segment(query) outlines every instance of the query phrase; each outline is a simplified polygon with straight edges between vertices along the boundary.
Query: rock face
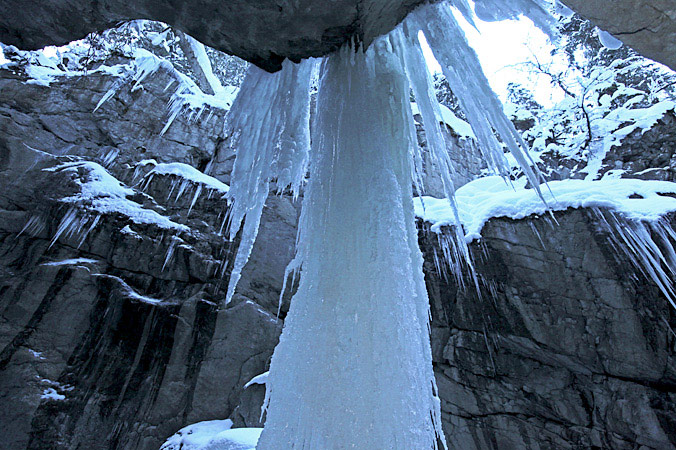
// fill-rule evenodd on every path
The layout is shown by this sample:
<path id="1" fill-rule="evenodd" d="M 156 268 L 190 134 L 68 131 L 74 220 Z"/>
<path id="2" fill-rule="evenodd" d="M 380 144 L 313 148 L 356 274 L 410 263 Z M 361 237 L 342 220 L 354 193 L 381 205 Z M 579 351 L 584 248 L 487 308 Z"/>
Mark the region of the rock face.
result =
<path id="1" fill-rule="evenodd" d="M 298 62 L 301 58 L 323 56 L 354 38 L 368 45 L 374 38 L 391 30 L 416 6 L 425 0 L 342 0 L 327 2 L 304 0 L 298 2 L 258 1 L 254 4 L 246 0 L 197 0 L 170 4 L 157 0 L 140 0 L 136 1 L 112 0 L 104 2 L 49 0 L 28 3 L 21 0 L 4 0 L 0 5 L 0 41 L 26 49 L 35 49 L 50 45 L 61 45 L 132 19 L 149 19 L 164 22 L 185 32 L 207 45 L 242 58 L 270 71 L 279 70 L 285 57 Z M 676 69 L 676 8 L 671 0 L 616 0 L 611 11 L 604 0 L 563 0 L 567 5 L 646 56 Z"/>
<path id="2" fill-rule="evenodd" d="M 4 407 L 0 413 L 3 449 L 87 448 L 92 449 L 157 449 L 165 438 L 187 423 L 226 417 L 250 404 L 239 405 L 244 384 L 265 370 L 281 330 L 281 322 L 260 305 L 275 311 L 284 269 L 294 245 L 296 212 L 288 198 L 277 196 L 264 213 L 261 243 L 257 244 L 237 298 L 228 308 L 220 307 L 236 242 L 228 242 L 218 233 L 228 204 L 216 194 L 200 196 L 190 210 L 195 186 L 189 186 L 185 195 L 177 199 L 170 193 L 178 181 L 169 176 L 154 176 L 132 200 L 191 228 L 191 233 L 135 222 L 122 214 L 103 214 L 88 234 L 81 230 L 53 239 L 70 210 L 57 199 L 71 195 L 78 189 L 63 173 L 41 170 L 81 158 L 101 163 L 119 179 L 133 185 L 147 169 L 134 163 L 150 157 L 160 161 L 177 161 L 200 167 L 218 145 L 224 111 L 215 111 L 209 120 L 195 125 L 179 117 L 165 134 L 159 137 L 171 93 L 164 90 L 169 74 L 160 70 L 134 93 L 126 86 L 96 113 L 91 112 L 115 79 L 101 74 L 66 78 L 47 87 L 23 83 L 17 76 L 3 70 L 0 93 L 0 263 L 0 397 Z"/>
<path id="3" fill-rule="evenodd" d="M 668 112 L 649 130 L 644 133 L 638 130 L 626 137 L 619 146 L 612 147 L 603 160 L 604 170 L 617 169 L 625 170 L 632 178 L 651 179 L 669 181 L 676 181 L 676 115 L 672 112 Z"/>
<path id="4" fill-rule="evenodd" d="M 426 250 L 426 273 L 433 311 L 432 336 L 436 376 L 442 402 L 443 423 L 451 449 L 547 449 L 552 448 L 663 449 L 676 448 L 676 334 L 676 315 L 666 299 L 610 246 L 607 226 L 599 213 L 588 210 L 571 210 L 556 214 L 556 223 L 548 217 L 522 220 L 493 219 L 484 227 L 482 243 L 471 246 L 483 295 L 478 296 L 469 277 L 464 278 L 466 289 L 437 275 L 431 258 L 438 244 L 429 234 L 421 239 Z"/>
<path id="5" fill-rule="evenodd" d="M 252 2 L 245 0 L 192 0 L 188 2 L 169 3 L 159 0 L 141 0 L 137 1 L 115 0 L 103 2 L 50 0 L 34 4 L 16 0 L 4 0 L 0 6 L 0 41 L 26 49 L 37 49 L 49 45 L 61 45 L 76 39 L 84 38 L 88 33 L 105 30 L 120 22 L 135 19 L 149 19 L 163 22 L 182 30 L 205 44 L 217 49 L 240 57 L 270 71 L 279 70 L 285 57 L 298 62 L 302 58 L 327 54 L 353 38 L 368 44 L 376 37 L 393 29 L 420 0 L 340 0 L 328 2 L 305 0 L 290 2 L 267 0 Z"/>
<path id="6" fill-rule="evenodd" d="M 236 240 L 229 243 L 218 233 L 227 204 L 217 193 L 202 194 L 191 208 L 195 185 L 176 200 L 177 179 L 159 175 L 137 184 L 151 165 L 138 165 L 138 160 L 179 161 L 200 168 L 220 146 L 223 112 L 215 111 L 208 122 L 191 123 L 179 116 L 163 137 L 158 134 L 166 122 L 167 74 L 160 70 L 133 93 L 127 85 L 95 113 L 91 113 L 114 79 L 98 73 L 55 81 L 50 88 L 24 83 L 19 75 L 0 70 L 0 405 L 0 439 L 7 450 L 42 449 L 151 450 L 186 424 L 204 420 L 231 418 L 237 426 L 258 426 L 264 386 L 244 384 L 266 370 L 283 322 L 274 316 L 285 267 L 293 251 L 298 210 L 287 196 L 271 197 L 264 214 L 259 237 L 232 304 L 221 306 Z M 611 248 L 602 218 L 594 211 L 574 210 L 556 214 L 557 223 L 536 216 L 518 222 L 499 218 L 486 224 L 483 242 L 472 246 L 483 294 L 478 296 L 469 277 L 464 287 L 436 272 L 435 253 L 441 252 L 435 235 L 420 231 L 433 315 L 432 328 L 433 355 L 442 404 L 444 425 L 451 449 L 539 449 L 543 448 L 676 449 L 676 315 L 657 289 Z M 57 200 L 80 189 L 61 172 L 41 170 L 75 160 L 76 156 L 105 165 L 109 172 L 137 190 L 133 201 L 191 229 L 187 231 L 137 223 L 122 214 L 104 214 L 88 234 L 63 234 L 51 243 L 69 209 Z"/>
<path id="7" fill-rule="evenodd" d="M 608 2 L 603 0 L 561 0 L 568 6 L 604 30 L 610 33 L 641 54 L 664 64 L 676 70 L 676 6 L 672 0 L 629 0 L 613 1 L 612 8 L 608 8 Z"/>

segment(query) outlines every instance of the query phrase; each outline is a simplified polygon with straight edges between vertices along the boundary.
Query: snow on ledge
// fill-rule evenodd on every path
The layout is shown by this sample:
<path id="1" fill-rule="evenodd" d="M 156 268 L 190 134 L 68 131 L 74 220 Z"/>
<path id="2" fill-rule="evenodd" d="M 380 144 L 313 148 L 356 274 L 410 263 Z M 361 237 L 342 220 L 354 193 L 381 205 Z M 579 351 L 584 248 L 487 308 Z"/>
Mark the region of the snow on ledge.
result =
<path id="1" fill-rule="evenodd" d="M 78 161 L 65 163 L 55 167 L 44 169 L 49 172 L 71 172 L 73 181 L 80 186 L 80 192 L 72 196 L 59 199 L 63 203 L 83 206 L 87 210 L 93 213 L 102 215 L 118 213 L 127 217 L 134 223 L 141 224 L 154 225 L 163 229 L 169 229 L 186 232 L 191 230 L 186 226 L 175 222 L 151 209 L 147 209 L 135 202 L 126 198 L 134 194 L 133 189 L 125 186 L 118 180 L 107 172 L 105 168 L 98 164 L 90 161 Z"/>
<path id="2" fill-rule="evenodd" d="M 449 108 L 442 104 L 439 104 L 439 107 L 441 115 L 438 122 L 444 123 L 450 127 L 454 132 L 458 134 L 461 138 L 478 140 L 470 124 L 456 116 Z M 417 115 L 421 114 L 418 106 L 415 102 L 411 102 L 412 115 Z"/>
<path id="3" fill-rule="evenodd" d="M 553 181 L 543 186 L 542 192 L 548 205 L 545 205 L 533 189 L 525 189 L 525 180 L 516 180 L 511 187 L 499 176 L 491 176 L 478 179 L 463 186 L 455 192 L 459 218 L 465 230 L 465 236 L 467 243 L 481 238 L 482 228 L 489 219 L 499 217 L 507 217 L 513 219 L 521 219 L 533 214 L 542 214 L 550 210 L 559 211 L 571 208 L 596 207 L 604 207 L 620 213 L 628 219 L 655 222 L 666 214 L 676 210 L 676 198 L 662 195 L 676 193 L 676 183 L 661 181 L 630 179 L 604 179 L 596 181 L 580 180 Z M 439 232 L 441 227 L 455 224 L 454 215 L 448 200 L 425 196 L 414 199 L 415 212 L 416 216 L 432 224 L 432 231 Z"/>
<path id="4" fill-rule="evenodd" d="M 101 261 L 92 259 L 80 257 L 81 258 L 66 259 L 64 260 L 48 262 L 41 264 L 41 266 L 46 266 L 55 267 L 75 265 L 95 264 Z"/>
<path id="5" fill-rule="evenodd" d="M 176 162 L 159 164 L 152 162 L 145 160 L 141 163 L 150 164 L 155 164 L 154 168 L 145 176 L 149 178 L 155 175 L 173 175 L 197 184 L 202 184 L 208 189 L 214 190 L 226 195 L 230 189 L 228 185 L 210 176 L 187 164 Z"/>

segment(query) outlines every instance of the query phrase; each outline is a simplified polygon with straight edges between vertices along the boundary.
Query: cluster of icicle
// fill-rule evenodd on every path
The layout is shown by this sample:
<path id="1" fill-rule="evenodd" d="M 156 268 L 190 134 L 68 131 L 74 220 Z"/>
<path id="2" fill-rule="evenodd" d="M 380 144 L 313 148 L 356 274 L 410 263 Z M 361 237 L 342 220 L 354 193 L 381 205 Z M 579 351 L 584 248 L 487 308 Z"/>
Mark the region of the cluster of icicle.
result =
<path id="1" fill-rule="evenodd" d="M 300 282 L 272 361 L 266 398 L 267 418 L 257 449 L 435 449 L 446 446 L 440 419 L 440 403 L 433 374 L 429 336 L 429 307 L 415 225 L 412 184 L 422 190 L 422 159 L 408 96 L 412 90 L 422 117 L 433 165 L 441 174 L 447 196 L 453 198 L 449 152 L 439 125 L 441 114 L 419 42 L 419 32 L 424 32 L 474 130 L 488 164 L 500 173 L 506 173 L 503 149 L 494 129 L 522 165 L 534 187 L 540 184 L 524 151 L 525 147 L 484 77 L 477 57 L 466 40 L 447 3 L 434 4 L 415 11 L 390 34 L 377 39 L 367 50 L 351 44 L 320 61 L 316 114 L 310 143 L 309 111 L 311 86 L 317 62 L 286 63 L 281 71 L 271 75 L 251 66 L 225 123 L 231 151 L 236 155 L 230 186 L 229 237 L 241 232 L 241 241 L 231 275 L 226 301 L 230 300 L 254 243 L 264 205 L 272 184 L 279 193 L 289 188 L 297 196 L 309 170 L 309 181 L 305 188 L 295 257 L 286 272 L 301 272 Z M 458 252 L 470 261 L 462 230 L 458 226 Z M 486 8 L 501 4 L 504 11 L 515 11 L 510 1 L 485 0 Z M 224 163 L 228 153 L 215 157 L 213 167 Z M 465 0 L 456 4 L 470 14 Z M 540 2 L 524 0 L 518 4 L 536 5 Z"/>
<path id="2" fill-rule="evenodd" d="M 676 287 L 673 282 L 676 278 L 676 233 L 668 219 L 664 218 L 651 222 L 628 219 L 617 213 L 595 209 L 595 214 L 599 220 L 603 222 L 611 232 L 610 243 L 618 254 L 625 255 L 639 272 L 654 282 L 674 308 L 676 308 Z"/>
<path id="3" fill-rule="evenodd" d="M 241 242 L 230 281 L 226 303 L 230 301 L 241 272 L 250 254 L 257 232 L 264 204 L 272 181 L 279 193 L 288 188 L 297 196 L 306 174 L 309 157 L 309 113 L 310 91 L 316 60 L 306 60 L 298 64 L 286 62 L 282 70 L 275 74 L 269 74 L 254 66 L 250 67 L 228 116 L 226 127 L 230 148 L 236 156 L 231 182 L 232 188 L 229 195 L 232 205 L 229 217 L 229 230 L 231 239 L 241 230 Z M 418 39 L 418 33 L 423 32 L 478 139 L 483 156 L 491 168 L 504 176 L 508 171 L 500 138 L 522 166 L 532 185 L 540 186 L 540 175 L 534 171 L 523 140 L 504 113 L 500 102 L 488 83 L 476 54 L 467 41 L 449 6 L 454 6 L 472 23 L 473 13 L 467 0 L 450 0 L 420 8 L 413 13 L 387 37 L 398 49 L 398 57 L 402 59 L 402 67 L 421 113 L 433 164 L 442 177 L 446 194 L 452 201 L 454 192 L 448 148 L 439 124 L 440 114 L 439 107 Z M 476 2 L 477 11 L 494 11 L 494 15 L 483 19 L 500 20 L 525 14 L 548 33 L 553 34 L 552 17 L 547 15 L 547 0 L 481 0 Z M 412 162 L 411 177 L 419 192 L 422 188 L 422 156 L 414 139 L 410 151 Z M 471 264 L 460 226 L 458 230 L 458 257 Z M 219 152 L 209 170 L 227 161 L 228 152 Z M 414 124 L 412 120 L 403 125 L 414 135 Z M 340 101 L 331 108 L 347 108 Z M 298 269 L 297 258 L 291 268 Z"/>

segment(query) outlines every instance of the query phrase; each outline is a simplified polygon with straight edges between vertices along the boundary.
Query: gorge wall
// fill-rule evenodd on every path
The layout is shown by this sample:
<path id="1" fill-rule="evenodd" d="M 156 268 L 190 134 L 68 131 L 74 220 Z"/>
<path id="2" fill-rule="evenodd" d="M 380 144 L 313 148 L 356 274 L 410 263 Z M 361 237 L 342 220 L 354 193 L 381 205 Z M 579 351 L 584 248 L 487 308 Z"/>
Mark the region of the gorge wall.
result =
<path id="1" fill-rule="evenodd" d="M 157 164 L 179 162 L 201 169 L 223 142 L 218 130 L 225 114 L 217 109 L 194 124 L 179 115 L 165 134 L 168 74 L 160 70 L 135 91 L 126 85 L 96 112 L 92 112 L 114 79 L 102 73 L 56 80 L 49 87 L 26 83 L 22 74 L 0 69 L 0 397 L 0 439 L 6 449 L 157 449 L 166 438 L 185 425 L 203 420 L 232 418 L 236 426 L 257 426 L 264 386 L 245 383 L 265 371 L 280 332 L 287 304 L 275 315 L 285 267 L 293 252 L 298 209 L 288 196 L 270 196 L 259 236 L 233 302 L 225 308 L 221 305 L 237 240 L 228 243 L 219 233 L 227 201 L 207 183 L 193 205 L 197 183 L 189 183 L 175 175 L 144 176 Z M 658 289 L 610 246 L 602 211 L 570 210 L 547 217 L 530 217 L 523 220 L 493 219 L 485 226 L 482 242 L 471 246 L 482 288 L 479 296 L 468 277 L 463 285 L 436 270 L 441 246 L 421 222 L 420 244 L 426 254 L 425 270 L 432 308 L 432 345 L 446 433 L 451 449 L 547 449 L 551 448 L 676 449 L 676 315 Z M 81 192 L 93 165 L 63 166 L 93 161 L 136 191 L 129 200 L 184 227 L 162 227 L 162 221 L 140 223 L 122 211 L 102 214 L 97 223 L 58 234 L 72 208 L 58 200 Z M 85 204 L 74 213 L 86 215 Z"/>

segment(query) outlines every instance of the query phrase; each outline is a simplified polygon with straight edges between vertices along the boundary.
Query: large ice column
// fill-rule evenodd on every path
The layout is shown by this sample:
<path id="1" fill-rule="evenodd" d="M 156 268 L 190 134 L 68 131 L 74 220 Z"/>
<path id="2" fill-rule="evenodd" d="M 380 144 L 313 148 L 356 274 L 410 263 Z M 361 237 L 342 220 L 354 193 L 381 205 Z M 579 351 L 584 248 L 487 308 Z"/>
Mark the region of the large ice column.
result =
<path id="1" fill-rule="evenodd" d="M 256 449 L 260 450 L 315 450 L 366 449 L 425 450 L 437 448 L 444 441 L 440 425 L 440 409 L 433 375 L 429 337 L 429 309 L 413 214 L 411 180 L 411 146 L 417 145 L 410 131 L 409 85 L 399 56 L 395 54 L 387 36 L 376 41 L 366 52 L 345 48 L 327 58 L 322 66 L 312 147 L 309 184 L 305 195 L 300 227 L 297 260 L 302 265 L 299 289 L 292 301 L 280 342 L 273 357 L 268 381 L 267 422 Z"/>

